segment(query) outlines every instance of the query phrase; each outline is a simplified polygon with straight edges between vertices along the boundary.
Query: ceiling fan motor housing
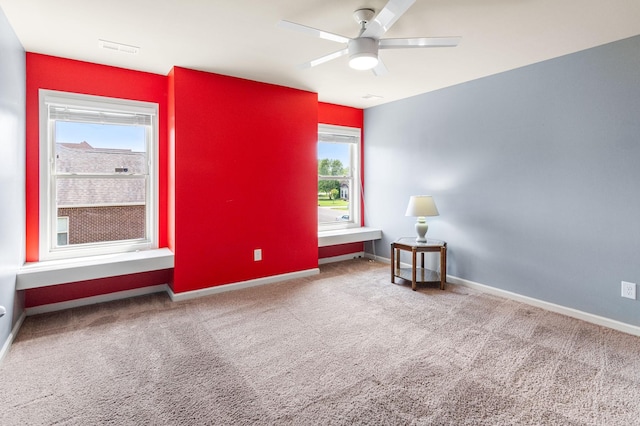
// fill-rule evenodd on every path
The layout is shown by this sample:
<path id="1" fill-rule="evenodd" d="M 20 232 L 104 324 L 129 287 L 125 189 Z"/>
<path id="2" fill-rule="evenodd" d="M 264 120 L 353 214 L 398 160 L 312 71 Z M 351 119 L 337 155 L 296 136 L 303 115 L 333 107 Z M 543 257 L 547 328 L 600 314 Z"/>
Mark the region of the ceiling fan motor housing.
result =
<path id="1" fill-rule="evenodd" d="M 378 62 L 378 41 L 371 38 L 362 37 L 358 38 L 352 39 L 348 42 L 349 64 L 352 68 L 363 70 L 370 69 L 376 66 Z"/>

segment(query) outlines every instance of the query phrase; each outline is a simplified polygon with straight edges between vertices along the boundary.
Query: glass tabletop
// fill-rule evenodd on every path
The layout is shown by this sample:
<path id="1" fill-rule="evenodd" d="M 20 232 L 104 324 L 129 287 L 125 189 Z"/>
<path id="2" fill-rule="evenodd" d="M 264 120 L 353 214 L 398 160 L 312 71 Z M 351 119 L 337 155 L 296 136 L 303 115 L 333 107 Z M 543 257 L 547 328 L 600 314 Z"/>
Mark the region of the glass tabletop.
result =
<path id="1" fill-rule="evenodd" d="M 394 241 L 395 243 L 407 246 L 426 247 L 441 247 L 446 245 L 445 241 L 427 238 L 427 242 L 417 242 L 415 237 L 402 237 Z"/>

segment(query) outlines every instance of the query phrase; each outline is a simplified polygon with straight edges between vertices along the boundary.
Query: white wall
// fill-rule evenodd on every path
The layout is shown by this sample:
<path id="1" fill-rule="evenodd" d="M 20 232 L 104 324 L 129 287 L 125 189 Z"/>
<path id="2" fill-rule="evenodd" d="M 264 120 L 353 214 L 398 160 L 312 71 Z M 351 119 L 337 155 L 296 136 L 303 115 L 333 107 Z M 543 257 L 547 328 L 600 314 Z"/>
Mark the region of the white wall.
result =
<path id="1" fill-rule="evenodd" d="M 620 281 L 640 282 L 640 36 L 365 110 L 365 171 L 368 226 L 383 229 L 383 240 L 376 245 L 377 256 L 389 257 L 389 243 L 398 237 L 412 235 L 415 218 L 403 217 L 410 194 L 433 194 L 441 215 L 430 220 L 429 235 L 449 242 L 448 273 L 454 276 L 640 327 L 640 301 L 620 297 Z"/>
<path id="2" fill-rule="evenodd" d="M 0 222 L 0 304 L 8 311 L 0 320 L 0 351 L 5 348 L 11 334 L 12 329 L 22 312 L 22 301 L 15 292 L 16 272 L 25 260 L 24 244 L 25 226 L 25 131 L 26 79 L 25 52 L 5 17 L 4 13 L 0 8 Z"/>

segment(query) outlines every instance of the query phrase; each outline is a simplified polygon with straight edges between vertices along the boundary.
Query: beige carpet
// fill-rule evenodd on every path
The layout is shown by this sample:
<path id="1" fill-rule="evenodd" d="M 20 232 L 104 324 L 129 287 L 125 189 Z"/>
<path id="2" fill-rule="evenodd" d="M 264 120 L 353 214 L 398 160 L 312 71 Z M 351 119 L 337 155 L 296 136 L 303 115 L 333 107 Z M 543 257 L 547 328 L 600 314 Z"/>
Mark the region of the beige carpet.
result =
<path id="1" fill-rule="evenodd" d="M 0 396 L 0 425 L 54 424 L 77 425 L 105 424 L 328 425 L 370 424 L 375 425 L 640 425 L 640 338 L 450 284 L 445 292 L 428 286 L 413 292 L 408 284 L 390 284 L 388 265 L 358 260 L 323 266 L 318 276 L 218 295 L 175 304 L 161 294 L 27 318 L 0 370 L 3 386 Z"/>

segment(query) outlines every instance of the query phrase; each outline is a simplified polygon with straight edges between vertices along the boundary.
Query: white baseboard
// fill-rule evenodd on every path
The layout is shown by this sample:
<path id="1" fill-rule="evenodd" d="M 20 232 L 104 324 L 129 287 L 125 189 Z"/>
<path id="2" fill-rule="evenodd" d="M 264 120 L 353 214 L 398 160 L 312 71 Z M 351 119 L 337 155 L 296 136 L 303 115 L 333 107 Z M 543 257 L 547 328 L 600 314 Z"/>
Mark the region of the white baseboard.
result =
<path id="1" fill-rule="evenodd" d="M 513 300 L 578 319 L 594 324 L 620 331 L 633 335 L 640 336 L 640 326 L 625 323 L 615 320 L 560 305 L 511 292 L 457 277 L 451 275 L 447 275 L 447 284 L 461 285 L 487 293 Z M 375 256 L 374 260 L 390 264 L 390 259 L 378 256 Z M 366 255 L 373 258 L 368 252 Z M 405 265 L 409 267 L 412 265 Z"/>
<path id="2" fill-rule="evenodd" d="M 284 274 L 251 280 L 243 282 L 229 284 L 193 291 L 181 293 L 174 293 L 168 284 L 163 284 L 116 292 L 62 302 L 54 303 L 24 309 L 27 316 L 53 312 L 68 309 L 145 295 L 162 292 L 167 292 L 172 301 L 177 301 L 186 300 L 212 294 L 244 288 L 279 282 L 296 278 L 304 277 L 318 274 L 320 269 L 314 268 L 315 269 Z"/>
<path id="3" fill-rule="evenodd" d="M 17 335 L 20 328 L 26 317 L 26 313 L 24 310 L 14 325 L 11 332 L 4 343 L 0 351 L 0 363 L 2 362 L 7 353 L 8 353 L 12 343 Z"/>
<path id="4" fill-rule="evenodd" d="M 319 259 L 318 262 L 320 265 L 337 262 L 349 260 L 356 258 L 366 257 L 364 252 L 362 250 L 361 252 L 357 252 L 343 255 L 323 258 Z"/>
<path id="5" fill-rule="evenodd" d="M 372 253 L 365 252 L 365 254 L 364 256 L 368 259 L 375 261 L 377 261 L 383 263 L 390 264 L 390 259 L 388 258 L 383 257 L 371 254 Z"/>
<path id="6" fill-rule="evenodd" d="M 633 335 L 640 336 L 640 327 L 575 309 L 537 299 L 478 283 L 453 276 L 447 274 L 447 283 L 465 286 L 471 288 L 487 293 L 513 300 L 578 319 L 594 324 L 606 327 L 627 333 Z"/>
<path id="7" fill-rule="evenodd" d="M 181 293 L 174 293 L 168 285 L 164 284 L 133 289 L 67 301 L 42 305 L 24 309 L 27 316 L 53 312 L 68 309 L 145 295 L 162 292 L 167 292 L 172 301 L 177 301 L 186 300 L 212 294 L 244 288 L 274 283 L 297 278 L 315 275 L 319 273 L 319 268 L 284 274 L 224 285 L 204 289 Z"/>
<path id="8" fill-rule="evenodd" d="M 116 292 L 73 300 L 37 306 L 25 309 L 27 316 L 35 315 L 45 313 L 74 308 L 89 305 L 134 297 L 161 292 L 166 292 L 170 287 L 166 284 L 151 286 Z"/>
<path id="9" fill-rule="evenodd" d="M 319 269 L 317 268 L 278 275 L 240 282 L 227 284 L 191 291 L 176 293 L 171 289 L 167 287 L 167 291 L 172 301 L 177 302 L 225 292 L 280 282 L 293 279 L 311 276 L 319 274 Z"/>

